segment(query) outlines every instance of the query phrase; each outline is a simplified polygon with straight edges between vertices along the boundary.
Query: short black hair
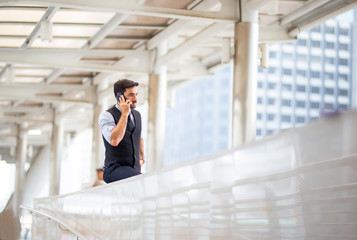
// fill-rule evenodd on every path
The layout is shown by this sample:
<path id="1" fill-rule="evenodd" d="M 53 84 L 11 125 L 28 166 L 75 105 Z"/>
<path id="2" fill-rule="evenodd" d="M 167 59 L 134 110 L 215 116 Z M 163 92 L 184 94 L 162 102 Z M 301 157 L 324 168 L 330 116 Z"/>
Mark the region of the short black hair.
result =
<path id="1" fill-rule="evenodd" d="M 114 83 L 114 93 L 115 97 L 116 97 L 118 93 L 123 93 L 125 92 L 127 88 L 137 87 L 140 84 L 137 82 L 135 82 L 131 80 L 127 79 L 121 79 Z"/>
<path id="2" fill-rule="evenodd" d="M 101 168 L 97 168 L 96 171 L 98 173 L 103 172 L 103 169 Z"/>

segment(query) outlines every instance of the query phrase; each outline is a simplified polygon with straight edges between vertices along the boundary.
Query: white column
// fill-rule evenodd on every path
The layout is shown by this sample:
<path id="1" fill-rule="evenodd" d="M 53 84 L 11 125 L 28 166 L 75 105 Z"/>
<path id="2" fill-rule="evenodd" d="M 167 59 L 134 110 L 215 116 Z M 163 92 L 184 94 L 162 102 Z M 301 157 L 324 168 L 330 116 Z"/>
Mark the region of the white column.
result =
<path id="1" fill-rule="evenodd" d="M 166 65 L 157 65 L 153 74 L 150 74 L 149 79 L 149 94 L 148 127 L 148 151 L 147 149 L 148 154 L 146 163 L 148 172 L 160 169 L 163 165 L 163 161 L 165 145 L 165 136 L 166 114 L 167 92 L 167 69 Z M 158 52 L 157 56 L 159 57 L 163 55 L 167 52 L 166 41 L 163 41 L 158 47 Z"/>
<path id="2" fill-rule="evenodd" d="M 105 103 L 107 102 L 107 97 L 100 97 L 100 92 L 103 90 L 108 88 L 108 78 L 104 78 L 106 79 L 101 80 L 101 82 L 97 84 L 96 91 L 96 96 L 95 103 L 93 106 L 93 128 L 92 126 L 93 132 L 92 150 L 91 175 L 91 179 L 95 179 L 97 175 L 95 169 L 103 166 L 104 164 L 104 160 L 105 156 L 104 155 L 105 151 L 104 149 L 104 145 L 98 121 L 100 113 L 106 109 L 107 107 Z M 113 100 L 114 98 L 114 93 L 113 95 Z"/>
<path id="3" fill-rule="evenodd" d="M 54 112 L 54 120 L 52 126 L 52 135 L 51 150 L 50 167 L 49 192 L 50 196 L 57 195 L 59 194 L 60 186 L 60 179 L 61 155 L 61 151 L 63 144 L 63 138 L 64 130 L 63 121 L 61 118 L 57 117 L 57 108 Z"/>
<path id="4" fill-rule="evenodd" d="M 103 104 L 99 103 L 100 104 L 95 104 L 93 107 L 93 140 L 92 145 L 92 168 L 97 169 L 95 168 L 102 167 L 104 164 L 104 146 L 98 122 L 98 119 L 101 112 L 105 110 Z"/>
<path id="5" fill-rule="evenodd" d="M 258 56 L 258 44 L 259 40 L 258 35 L 259 31 L 259 27 L 257 22 L 258 18 L 258 11 L 250 9 L 246 0 L 242 0 L 241 21 L 235 25 L 235 45 L 234 68 L 233 93 L 232 136 L 232 147 L 236 147 L 242 144 L 250 141 L 255 138 L 256 106 L 256 83 Z"/>
<path id="6" fill-rule="evenodd" d="M 21 205 L 23 194 L 24 189 L 23 189 L 25 178 L 25 165 L 26 161 L 27 137 L 27 123 L 23 123 L 18 125 L 17 138 L 16 164 L 16 173 L 15 188 L 14 201 L 13 199 L 14 204 L 13 206 L 14 212 L 14 216 L 18 216 L 19 212 L 19 206 Z"/>

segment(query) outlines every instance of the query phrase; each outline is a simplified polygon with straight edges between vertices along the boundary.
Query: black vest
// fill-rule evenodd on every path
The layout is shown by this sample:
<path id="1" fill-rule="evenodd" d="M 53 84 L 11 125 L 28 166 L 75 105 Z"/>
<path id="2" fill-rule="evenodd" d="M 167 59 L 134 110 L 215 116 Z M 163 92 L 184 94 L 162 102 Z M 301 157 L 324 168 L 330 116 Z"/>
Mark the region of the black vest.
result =
<path id="1" fill-rule="evenodd" d="M 140 171 L 140 159 L 139 155 L 140 149 L 141 127 L 141 116 L 139 112 L 131 108 L 131 111 L 134 117 L 135 125 L 134 130 L 130 131 L 127 124 L 126 130 L 123 138 L 117 146 L 113 146 L 105 140 L 102 135 L 105 147 L 105 166 L 108 166 L 114 163 L 118 163 L 122 166 L 130 166 Z M 117 124 L 122 113 L 114 106 L 107 110 L 113 117 L 116 125 Z"/>

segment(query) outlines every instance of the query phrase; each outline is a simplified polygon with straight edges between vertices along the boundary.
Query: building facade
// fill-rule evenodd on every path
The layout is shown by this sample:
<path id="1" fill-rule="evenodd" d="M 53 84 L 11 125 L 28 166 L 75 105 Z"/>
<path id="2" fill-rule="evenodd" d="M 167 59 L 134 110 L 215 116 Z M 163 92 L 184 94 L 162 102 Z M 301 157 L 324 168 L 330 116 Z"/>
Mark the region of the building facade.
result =
<path id="1" fill-rule="evenodd" d="M 322 111 L 338 111 L 351 109 L 352 96 L 353 72 L 354 23 L 340 19 L 334 19 L 326 22 L 325 23 L 299 35 L 298 40 L 292 43 L 279 44 L 271 46 L 269 54 L 270 64 L 269 69 L 263 69 L 259 68 L 258 78 L 257 117 L 257 127 L 256 134 L 258 138 L 268 135 L 272 133 L 291 128 L 319 118 Z"/>
<path id="2" fill-rule="evenodd" d="M 320 118 L 322 112 L 331 111 L 343 111 L 351 109 L 356 94 L 352 91 L 356 87 L 354 60 L 356 27 L 357 11 L 355 10 L 328 21 L 306 32 L 301 33 L 295 42 L 270 45 L 269 56 L 269 69 L 258 68 L 257 83 L 257 110 L 256 133 L 257 139 L 291 128 L 300 126 L 306 123 Z M 168 108 L 167 115 L 165 161 L 165 166 L 193 159 L 229 148 L 230 144 L 232 97 L 232 65 L 228 65 L 216 71 L 214 76 L 200 79 L 190 82 L 176 90 L 174 108 Z"/>

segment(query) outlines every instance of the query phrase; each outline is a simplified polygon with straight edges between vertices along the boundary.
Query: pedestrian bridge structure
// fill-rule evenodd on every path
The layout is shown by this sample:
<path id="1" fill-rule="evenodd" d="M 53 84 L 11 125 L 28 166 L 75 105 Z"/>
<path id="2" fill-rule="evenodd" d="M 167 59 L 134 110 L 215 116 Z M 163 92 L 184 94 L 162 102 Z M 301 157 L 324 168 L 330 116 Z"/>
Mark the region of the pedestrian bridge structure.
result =
<path id="1" fill-rule="evenodd" d="M 301 128 L 287 131 L 273 137 L 201 159 L 91 189 L 66 195 L 39 199 L 34 201 L 32 233 L 32 239 L 243 239 L 312 239 L 316 240 L 337 239 L 357 239 L 357 140 L 356 131 L 357 111 L 329 117 Z"/>
<path id="2" fill-rule="evenodd" d="M 356 237 L 356 153 L 356 113 L 351 112 L 310 124 L 305 127 L 284 132 L 276 136 L 255 142 L 257 66 L 268 67 L 269 44 L 285 41 L 294 41 L 299 33 L 349 10 L 357 7 L 357 0 L 114 0 L 0 0 L 0 160 L 16 164 L 15 191 L 6 208 L 18 221 L 30 211 L 33 215 L 32 230 L 33 239 L 79 238 L 84 239 L 275 239 L 352 239 Z M 115 102 L 111 85 L 120 78 L 128 78 L 140 82 L 138 106 L 147 118 L 143 133 L 147 160 L 145 174 L 120 182 L 67 195 L 60 195 L 61 166 L 65 140 L 87 130 L 92 132 L 90 156 L 86 160 L 91 172 L 103 164 L 103 145 L 97 121 L 100 112 Z M 163 168 L 166 105 L 180 85 L 199 77 L 211 75 L 215 68 L 225 64 L 233 64 L 233 75 L 230 150 L 213 156 L 169 168 Z M 0 239 L 13 229 L 0 225 Z M 11 222 L 7 215 L 0 214 L 0 224 Z M 354 99 L 357 90 L 352 89 Z"/>

